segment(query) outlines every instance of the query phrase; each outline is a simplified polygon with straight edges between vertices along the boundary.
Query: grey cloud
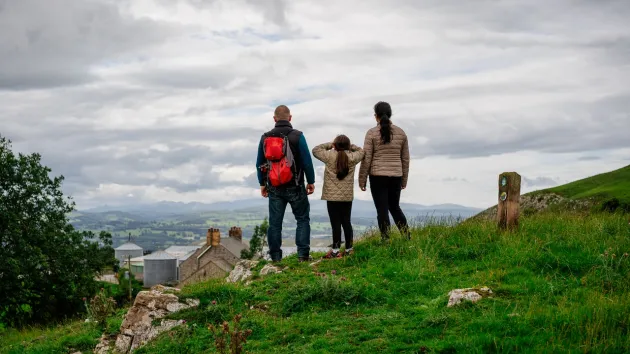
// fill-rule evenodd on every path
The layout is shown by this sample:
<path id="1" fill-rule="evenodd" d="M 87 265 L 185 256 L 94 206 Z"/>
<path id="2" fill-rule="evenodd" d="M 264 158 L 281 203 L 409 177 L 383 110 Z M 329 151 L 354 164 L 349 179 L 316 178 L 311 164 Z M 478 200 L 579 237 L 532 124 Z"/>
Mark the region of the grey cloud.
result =
<path id="1" fill-rule="evenodd" d="M 549 4 L 522 0 L 507 2 L 486 1 L 462 2 L 395 0 L 391 3 L 369 0 L 358 5 L 332 1 L 323 4 L 323 16 L 313 15 L 313 19 L 328 21 L 346 16 L 348 11 L 338 11 L 332 5 L 352 8 L 358 16 L 392 14 L 435 35 L 435 47 L 418 49 L 413 41 L 403 44 L 349 35 L 352 40 L 340 48 L 345 33 L 334 31 L 333 51 L 318 46 L 333 35 L 324 32 L 317 43 L 260 41 L 250 40 L 251 47 L 238 43 L 242 36 L 251 36 L 257 29 L 243 28 L 235 30 L 234 39 L 221 34 L 221 41 L 234 41 L 237 58 L 225 64 L 190 67 L 183 58 L 190 53 L 151 52 L 152 47 L 190 28 L 128 15 L 113 1 L 60 0 L 53 6 L 42 0 L 0 1 L 0 124 L 3 135 L 12 138 L 20 151 L 41 152 L 46 164 L 67 177 L 66 188 L 79 196 L 105 182 L 134 186 L 134 198 L 141 198 L 147 185 L 172 188 L 180 192 L 239 185 L 258 186 L 253 168 L 259 132 L 256 123 L 241 119 L 228 128 L 182 126 L 181 122 L 228 120 L 238 116 L 256 116 L 277 101 L 295 102 L 296 127 L 304 131 L 311 146 L 331 133 L 351 131 L 355 140 L 374 124 L 370 109 L 377 100 L 389 100 L 393 105 L 395 122 L 408 131 L 413 157 L 442 156 L 461 158 L 494 155 L 528 150 L 546 153 L 583 152 L 582 160 L 591 160 L 598 150 L 630 147 L 627 131 L 630 126 L 630 92 L 613 81 L 629 82 L 630 42 L 626 19 L 630 16 L 628 1 L 555 1 Z M 292 9 L 307 5 L 277 1 L 242 0 L 228 3 L 254 7 L 268 22 L 291 28 Z M 548 80 L 545 76 L 563 58 L 574 58 L 584 65 L 584 76 Z M 252 173 L 242 181 L 220 182 L 211 167 L 224 164 L 252 166 Z M 193 163 L 205 172 L 194 182 L 159 177 L 160 171 Z M 249 143 L 224 153 L 198 144 L 199 140 L 229 144 L 237 140 Z M 122 63 L 136 63 L 148 59 L 136 72 L 99 73 L 94 67 L 114 69 Z M 352 80 L 365 70 L 384 81 L 375 82 L 370 89 L 358 87 Z M 127 113 L 156 123 L 141 127 L 114 122 Z M 522 108 L 511 108 L 504 98 L 518 102 L 534 97 L 546 97 Z M 229 0 L 184 0 L 200 8 Z M 512 77 L 504 73 L 531 64 L 535 69 Z M 169 146 L 169 151 L 143 150 L 156 143 Z M 326 79 L 328 69 L 346 68 L 336 77 Z M 551 183 L 543 176 L 525 183 Z M 282 89 L 280 83 L 299 86 L 296 90 Z M 159 0 L 166 6 L 176 6 L 175 1 Z M 480 73 L 478 81 L 469 79 L 470 73 Z M 458 177 L 450 177 L 438 182 L 454 182 Z M 317 169 L 320 182 L 323 168 Z"/>
<path id="2" fill-rule="evenodd" d="M 267 0 L 263 1 L 253 0 L 244 0 L 245 3 L 261 12 L 263 16 L 266 20 L 279 26 L 283 26 L 287 25 L 286 14 L 287 1 L 283 0 Z M 204 9 L 218 2 L 230 3 L 233 4 L 235 0 L 182 0 L 200 9 Z M 173 0 L 159 0 L 161 4 L 168 6 L 172 6 L 174 2 Z"/>
<path id="3" fill-rule="evenodd" d="M 522 118 L 517 121 L 511 120 L 509 124 L 503 124 L 500 119 L 501 113 L 497 113 L 492 124 L 473 131 L 460 128 L 458 121 L 436 117 L 418 122 L 407 123 L 411 130 L 420 132 L 419 136 L 427 137 L 428 141 L 426 145 L 412 145 L 412 154 L 417 158 L 435 155 L 444 155 L 457 158 L 494 155 L 527 150 L 552 153 L 580 152 L 630 147 L 630 141 L 627 137 L 627 131 L 630 124 L 630 100 L 630 95 L 608 97 L 592 102 L 568 102 L 562 106 L 550 106 L 548 112 L 542 113 L 533 108 L 531 112 L 524 111 L 516 114 Z M 534 114 L 548 117 L 546 125 L 532 125 L 527 117 Z M 570 124 L 558 119 L 558 116 L 571 118 Z"/>
<path id="4" fill-rule="evenodd" d="M 553 178 L 547 177 L 540 177 L 530 178 L 524 177 L 522 178 L 524 186 L 532 187 L 541 186 L 545 186 L 550 187 L 555 186 L 559 184 L 558 180 Z"/>
<path id="5" fill-rule="evenodd" d="M 469 182 L 466 178 L 458 177 L 445 177 L 447 178 L 443 178 L 442 181 L 445 182 L 449 183 L 452 182 L 464 182 L 468 183 Z"/>
<path id="6" fill-rule="evenodd" d="M 577 159 L 580 161 L 592 161 L 599 160 L 602 158 L 598 156 L 582 156 Z"/>
<path id="7" fill-rule="evenodd" d="M 65 86 L 86 83 L 97 79 L 90 69 L 94 64 L 111 62 L 115 66 L 115 61 L 133 53 L 144 47 L 161 42 L 170 34 L 176 33 L 173 25 L 145 19 L 136 19 L 122 14 L 114 2 L 72 0 L 58 0 L 52 6 L 48 0 L 21 0 L 19 1 L 4 1 L 0 13 L 0 58 L 0 89 L 11 90 Z"/>
<path id="8" fill-rule="evenodd" d="M 246 0 L 247 3 L 255 7 L 260 10 L 263 14 L 265 19 L 280 26 L 284 26 L 287 24 L 286 15 L 286 9 L 287 3 L 283 0 L 270 0 L 266 1 L 252 0 Z"/>
<path id="9" fill-rule="evenodd" d="M 216 89 L 224 87 L 231 81 L 236 78 L 237 72 L 228 67 L 222 66 L 209 67 L 205 65 L 200 67 L 189 67 L 177 69 L 171 69 L 153 70 L 149 72 L 143 71 L 133 76 L 140 83 L 171 88 L 192 89 Z"/>

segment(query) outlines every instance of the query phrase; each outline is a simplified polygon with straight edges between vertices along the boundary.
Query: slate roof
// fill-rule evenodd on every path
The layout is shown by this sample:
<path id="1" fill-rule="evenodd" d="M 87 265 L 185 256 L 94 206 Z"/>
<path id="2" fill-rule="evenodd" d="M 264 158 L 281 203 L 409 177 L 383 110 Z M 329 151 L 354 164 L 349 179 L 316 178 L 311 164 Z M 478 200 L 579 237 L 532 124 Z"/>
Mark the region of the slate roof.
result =
<path id="1" fill-rule="evenodd" d="M 143 250 L 141 247 L 133 243 L 129 242 L 128 242 L 126 243 L 125 243 L 116 248 L 115 249 L 115 250 L 122 251 L 142 250 Z"/>

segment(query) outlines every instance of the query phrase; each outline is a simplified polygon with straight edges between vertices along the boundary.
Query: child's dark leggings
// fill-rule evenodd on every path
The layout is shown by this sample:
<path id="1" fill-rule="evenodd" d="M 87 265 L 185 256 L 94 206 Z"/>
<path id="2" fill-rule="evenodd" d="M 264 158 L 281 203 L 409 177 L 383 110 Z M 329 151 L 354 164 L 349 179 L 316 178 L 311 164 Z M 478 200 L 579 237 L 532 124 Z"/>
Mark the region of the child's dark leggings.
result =
<path id="1" fill-rule="evenodd" d="M 353 242 L 353 230 L 351 222 L 351 218 L 352 202 L 327 201 L 327 208 L 332 228 L 333 238 L 333 248 L 340 248 L 341 242 L 341 232 L 342 226 L 345 237 L 345 248 L 347 249 L 352 248 Z"/>

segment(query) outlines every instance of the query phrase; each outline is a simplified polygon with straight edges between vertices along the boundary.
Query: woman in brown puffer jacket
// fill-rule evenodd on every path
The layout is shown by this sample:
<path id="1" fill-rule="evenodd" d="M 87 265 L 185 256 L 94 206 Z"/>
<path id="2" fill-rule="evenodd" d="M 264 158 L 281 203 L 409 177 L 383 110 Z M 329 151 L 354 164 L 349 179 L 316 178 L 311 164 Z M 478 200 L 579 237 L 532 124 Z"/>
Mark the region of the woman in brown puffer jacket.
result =
<path id="1" fill-rule="evenodd" d="M 374 116 L 377 122 L 377 126 L 369 130 L 366 134 L 363 148 L 365 153 L 359 172 L 359 186 L 362 191 L 366 191 L 367 181 L 369 177 L 371 192 L 377 212 L 377 221 L 383 240 L 388 240 L 390 224 L 389 214 L 390 212 L 400 232 L 410 239 L 410 234 L 406 217 L 400 207 L 400 200 L 401 190 L 406 188 L 408 178 L 410 158 L 408 140 L 407 136 L 401 128 L 391 123 L 392 109 L 388 102 L 378 102 L 374 107 Z"/>

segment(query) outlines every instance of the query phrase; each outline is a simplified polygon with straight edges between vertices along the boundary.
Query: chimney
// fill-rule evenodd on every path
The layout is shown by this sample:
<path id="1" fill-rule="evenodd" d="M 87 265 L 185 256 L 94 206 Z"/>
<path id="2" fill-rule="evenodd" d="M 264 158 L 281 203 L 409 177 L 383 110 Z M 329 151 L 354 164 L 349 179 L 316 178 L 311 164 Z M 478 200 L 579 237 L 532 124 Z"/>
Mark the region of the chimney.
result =
<path id="1" fill-rule="evenodd" d="M 230 237 L 240 242 L 242 242 L 242 229 L 239 227 L 238 227 L 235 226 L 230 229 L 229 234 Z"/>
<path id="2" fill-rule="evenodd" d="M 220 244 L 220 229 L 211 228 L 207 230 L 206 244 L 209 245 L 216 247 Z"/>

